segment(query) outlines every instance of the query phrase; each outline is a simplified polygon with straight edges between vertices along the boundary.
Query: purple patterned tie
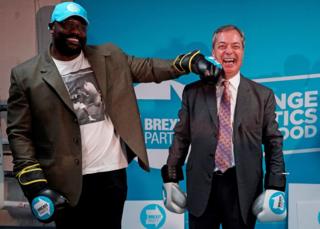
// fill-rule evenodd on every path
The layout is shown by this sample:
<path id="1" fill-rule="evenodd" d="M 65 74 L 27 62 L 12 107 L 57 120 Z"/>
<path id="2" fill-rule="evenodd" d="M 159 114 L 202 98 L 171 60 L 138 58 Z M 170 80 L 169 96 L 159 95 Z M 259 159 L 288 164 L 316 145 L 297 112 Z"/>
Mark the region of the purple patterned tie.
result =
<path id="1" fill-rule="evenodd" d="M 231 167 L 232 161 L 232 138 L 231 115 L 231 103 L 230 101 L 231 93 L 229 89 L 229 81 L 223 81 L 224 90 L 221 99 L 219 113 L 218 115 L 219 119 L 219 131 L 218 142 L 216 151 L 215 156 L 215 163 L 217 168 L 223 173 L 229 168 Z"/>

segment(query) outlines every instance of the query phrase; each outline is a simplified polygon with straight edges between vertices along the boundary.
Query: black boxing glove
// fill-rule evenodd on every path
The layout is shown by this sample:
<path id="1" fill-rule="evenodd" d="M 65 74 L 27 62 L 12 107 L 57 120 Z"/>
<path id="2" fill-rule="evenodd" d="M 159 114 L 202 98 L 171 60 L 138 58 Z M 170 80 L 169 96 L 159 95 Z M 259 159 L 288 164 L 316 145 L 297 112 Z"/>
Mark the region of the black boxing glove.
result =
<path id="1" fill-rule="evenodd" d="M 173 65 L 177 70 L 178 71 L 182 73 L 187 73 L 192 72 L 199 75 L 202 80 L 213 81 L 215 81 L 222 72 L 222 68 L 221 65 L 211 58 L 207 58 L 203 55 L 201 54 L 199 50 L 198 50 L 185 54 L 184 54 L 177 56 L 173 63 Z"/>
<path id="2" fill-rule="evenodd" d="M 45 189 L 41 191 L 32 199 L 31 203 L 31 208 L 32 212 L 37 219 L 41 222 L 45 223 L 49 223 L 55 220 L 56 215 L 58 211 L 63 209 L 68 206 L 68 201 L 65 197 L 51 189 Z"/>
<path id="3" fill-rule="evenodd" d="M 48 183 L 41 168 L 39 163 L 34 164 L 30 164 L 17 172 L 16 177 L 25 195 L 30 203 L 30 205 L 32 212 L 40 222 L 48 223 L 54 220 L 56 215 L 56 212 L 69 204 L 66 198 L 56 192 L 52 190 L 48 187 Z"/>

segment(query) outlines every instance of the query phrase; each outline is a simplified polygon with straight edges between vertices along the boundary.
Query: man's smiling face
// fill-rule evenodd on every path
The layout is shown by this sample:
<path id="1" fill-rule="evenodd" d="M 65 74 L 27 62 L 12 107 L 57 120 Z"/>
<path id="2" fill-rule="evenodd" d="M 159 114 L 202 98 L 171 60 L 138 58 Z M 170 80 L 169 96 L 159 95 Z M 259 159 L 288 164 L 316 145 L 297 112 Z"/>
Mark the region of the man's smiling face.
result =
<path id="1" fill-rule="evenodd" d="M 230 79 L 238 73 L 242 64 L 244 52 L 243 41 L 241 36 L 237 30 L 232 29 L 220 32 L 216 35 L 214 46 L 212 52 L 212 54 L 216 59 L 222 66 L 224 70 L 226 79 Z"/>

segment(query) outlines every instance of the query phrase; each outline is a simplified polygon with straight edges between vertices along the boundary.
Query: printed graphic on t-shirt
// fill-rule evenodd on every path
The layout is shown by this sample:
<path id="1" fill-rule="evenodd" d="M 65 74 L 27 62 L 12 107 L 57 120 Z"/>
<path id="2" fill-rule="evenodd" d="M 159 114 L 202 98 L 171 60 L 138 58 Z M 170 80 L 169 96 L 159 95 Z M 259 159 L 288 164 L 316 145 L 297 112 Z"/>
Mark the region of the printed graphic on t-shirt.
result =
<path id="1" fill-rule="evenodd" d="M 62 77 L 68 89 L 73 105 L 76 114 L 80 125 L 96 122 L 104 120 L 104 106 L 102 101 L 102 97 L 93 72 L 91 68 L 85 68 L 87 69 L 82 69 L 76 72 L 72 72 L 63 76 Z"/>

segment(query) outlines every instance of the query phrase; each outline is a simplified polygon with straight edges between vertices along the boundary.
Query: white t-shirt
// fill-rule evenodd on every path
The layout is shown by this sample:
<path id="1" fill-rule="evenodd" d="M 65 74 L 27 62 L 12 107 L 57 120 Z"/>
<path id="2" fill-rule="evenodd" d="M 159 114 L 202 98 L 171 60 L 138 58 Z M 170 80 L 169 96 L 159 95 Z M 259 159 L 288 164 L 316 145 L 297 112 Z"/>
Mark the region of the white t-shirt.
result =
<path id="1" fill-rule="evenodd" d="M 109 117 L 106 117 L 105 112 L 105 105 L 93 71 L 88 61 L 82 53 L 76 58 L 70 61 L 62 61 L 52 58 L 58 69 L 70 96 L 74 110 L 77 116 L 80 127 L 82 146 L 82 173 L 87 174 L 110 171 L 125 168 L 128 166 L 127 156 L 121 146 L 120 138 L 115 132 L 113 124 Z"/>

